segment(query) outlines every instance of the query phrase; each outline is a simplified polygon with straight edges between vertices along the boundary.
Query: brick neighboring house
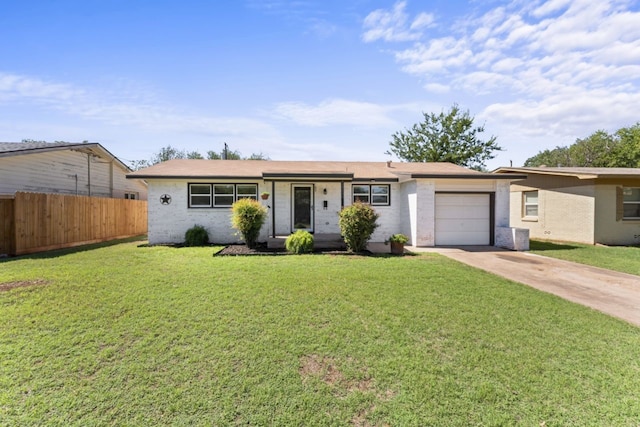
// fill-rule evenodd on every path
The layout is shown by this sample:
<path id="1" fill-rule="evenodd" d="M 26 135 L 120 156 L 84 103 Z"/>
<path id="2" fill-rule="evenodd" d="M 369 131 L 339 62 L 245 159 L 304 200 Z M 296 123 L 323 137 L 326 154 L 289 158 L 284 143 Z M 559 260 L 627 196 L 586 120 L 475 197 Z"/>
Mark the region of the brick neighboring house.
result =
<path id="1" fill-rule="evenodd" d="M 494 173 L 502 175 L 517 174 L 526 174 L 529 178 L 511 183 L 511 213 L 510 222 L 513 227 L 529 228 L 531 238 L 592 244 L 623 245 L 633 245 L 640 244 L 640 168 L 588 168 L 572 167 L 508 168 L 498 168 Z"/>
<path id="2" fill-rule="evenodd" d="M 125 175 L 133 171 L 131 169 L 98 143 L 63 143 L 23 142 L 21 143 L 0 143 L 0 195 L 13 195 L 18 191 L 80 195 L 101 197 L 147 200 L 147 185 L 142 179 L 127 180 Z"/>
<path id="3" fill-rule="evenodd" d="M 207 227 L 212 242 L 221 243 L 239 242 L 239 238 L 230 226 L 231 205 L 236 200 L 247 197 L 259 200 L 269 209 L 269 217 L 261 232 L 260 241 L 290 234 L 297 230 L 306 230 L 318 234 L 339 234 L 338 215 L 340 210 L 356 201 L 368 203 L 380 214 L 379 226 L 372 238 L 372 242 L 382 242 L 394 233 L 403 233 L 410 237 L 410 243 L 417 246 L 454 245 L 487 245 L 514 246 L 509 221 L 509 185 L 512 180 L 525 178 L 525 175 L 501 175 L 478 172 L 448 163 L 425 163 L 229 160 L 193 160 L 168 161 L 128 174 L 128 179 L 145 179 L 149 186 L 148 219 L 148 236 L 151 244 L 182 242 L 187 229 L 197 224 Z M 262 192 L 270 192 L 268 200 L 259 199 Z"/>

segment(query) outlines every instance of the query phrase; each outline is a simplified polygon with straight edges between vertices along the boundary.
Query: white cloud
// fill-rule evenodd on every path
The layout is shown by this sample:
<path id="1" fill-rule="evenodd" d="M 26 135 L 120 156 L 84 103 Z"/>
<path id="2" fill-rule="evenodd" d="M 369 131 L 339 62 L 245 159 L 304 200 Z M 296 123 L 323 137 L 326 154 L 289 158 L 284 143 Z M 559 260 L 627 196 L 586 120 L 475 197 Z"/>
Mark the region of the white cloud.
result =
<path id="1" fill-rule="evenodd" d="M 625 0 L 536 0 L 529 2 L 514 0 L 491 9 L 485 9 L 481 14 L 454 18 L 447 29 L 441 21 L 432 33 L 435 37 L 414 33 L 412 38 L 406 38 L 404 47 L 393 52 L 396 61 L 403 71 L 429 82 L 423 87 L 434 94 L 446 87 L 453 93 L 460 92 L 469 97 L 480 95 L 487 99 L 495 98 L 503 101 L 486 104 L 480 116 L 502 129 L 508 129 L 507 135 L 519 140 L 530 137 L 554 146 L 568 138 L 570 144 L 577 137 L 583 137 L 600 128 L 614 129 L 638 122 L 637 110 L 640 100 L 640 15 L 636 2 Z M 412 17 L 405 12 L 406 3 L 399 3 L 400 9 L 404 14 L 399 22 L 406 28 Z M 373 39 L 391 41 L 381 36 Z M 366 35 L 369 28 L 362 28 Z"/>
<path id="2" fill-rule="evenodd" d="M 422 35 L 422 30 L 433 25 L 435 19 L 432 14 L 424 13 L 420 13 L 417 17 L 410 21 L 405 10 L 406 6 L 406 1 L 400 1 L 396 3 L 391 11 L 380 9 L 374 11 L 367 15 L 363 25 L 366 30 L 362 37 L 365 42 L 372 42 L 381 39 L 388 42 L 393 41 L 409 41 L 419 39 Z"/>
<path id="3" fill-rule="evenodd" d="M 311 105 L 299 102 L 288 102 L 277 105 L 274 112 L 277 117 L 293 121 L 298 125 L 318 127 L 337 125 L 347 125 L 371 128 L 384 127 L 397 124 L 391 115 L 394 111 L 404 110 L 415 111 L 415 105 L 385 105 L 341 99 L 328 99 L 317 105 Z"/>
<path id="4" fill-rule="evenodd" d="M 420 13 L 413 21 L 410 26 L 410 30 L 418 30 L 432 26 L 434 23 L 435 18 L 434 15 L 426 13 Z"/>
<path id="5" fill-rule="evenodd" d="M 532 14 L 534 17 L 539 18 L 549 15 L 562 9 L 566 7 L 570 4 L 572 0 L 551 0 L 544 3 L 533 11 Z"/>
<path id="6" fill-rule="evenodd" d="M 276 132 L 267 124 L 255 119 L 240 117 L 215 117 L 193 114 L 178 110 L 174 107 L 155 102 L 132 101 L 128 93 L 120 97 L 100 91 L 78 88 L 68 84 L 54 83 L 34 78 L 0 72 L 0 104 L 11 105 L 37 105 L 70 115 L 79 119 L 90 119 L 119 126 L 133 126 L 139 129 L 158 131 L 192 133 L 203 133 L 211 135 L 244 135 L 253 134 L 272 135 Z"/>
<path id="7" fill-rule="evenodd" d="M 436 83 L 429 83 L 424 86 L 424 87 L 427 91 L 440 94 L 447 93 L 450 91 L 450 86 L 444 84 Z"/>
<path id="8" fill-rule="evenodd" d="M 69 85 L 48 82 L 33 78 L 0 72 L 0 103 L 14 102 L 26 99 L 33 101 L 44 103 L 61 103 L 83 96 L 83 92 Z"/>
<path id="9" fill-rule="evenodd" d="M 428 79 L 431 83 L 448 84 L 452 81 L 462 82 L 465 90 L 473 90 L 483 94 L 497 86 L 491 79 L 468 79 L 466 75 L 492 73 L 499 83 L 511 82 L 510 89 L 522 91 L 522 82 L 532 70 L 538 70 L 539 77 L 533 85 L 528 85 L 530 97 L 557 85 L 576 84 L 585 89 L 601 87 L 604 81 L 615 85 L 636 80 L 637 73 L 630 73 L 640 58 L 640 13 L 625 9 L 619 0 L 604 0 L 595 3 L 589 0 L 537 2 L 537 7 L 523 6 L 517 1 L 488 11 L 477 17 L 455 22 L 458 26 L 464 21 L 465 28 L 450 29 L 445 36 L 426 39 L 422 36 L 412 41 L 412 46 L 395 52 L 395 58 L 405 72 Z M 404 12 L 407 3 L 397 3 L 391 16 L 402 16 L 390 22 L 406 24 L 412 18 Z M 391 13 L 378 10 L 371 13 L 377 17 Z M 471 80 L 477 81 L 477 86 L 468 86 Z"/>

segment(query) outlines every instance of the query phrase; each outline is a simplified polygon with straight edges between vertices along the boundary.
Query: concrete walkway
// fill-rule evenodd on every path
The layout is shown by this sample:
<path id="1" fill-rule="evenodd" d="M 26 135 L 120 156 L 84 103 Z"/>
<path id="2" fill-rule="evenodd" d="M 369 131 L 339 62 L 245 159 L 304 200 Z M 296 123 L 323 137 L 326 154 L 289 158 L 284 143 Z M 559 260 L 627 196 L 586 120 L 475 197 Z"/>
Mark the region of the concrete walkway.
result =
<path id="1" fill-rule="evenodd" d="M 640 276 L 631 275 L 542 256 L 526 252 L 515 252 L 493 247 L 435 248 L 426 248 L 406 247 L 409 252 L 436 252 L 460 262 L 561 297 L 568 300 L 593 308 L 602 312 L 640 326 Z"/>

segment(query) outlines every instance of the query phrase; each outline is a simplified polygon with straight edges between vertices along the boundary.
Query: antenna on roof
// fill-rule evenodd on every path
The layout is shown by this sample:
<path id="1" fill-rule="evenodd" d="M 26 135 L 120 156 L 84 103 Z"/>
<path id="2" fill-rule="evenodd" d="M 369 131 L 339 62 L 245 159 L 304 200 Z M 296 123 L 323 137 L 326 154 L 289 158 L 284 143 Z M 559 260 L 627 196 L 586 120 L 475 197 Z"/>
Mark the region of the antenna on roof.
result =
<path id="1" fill-rule="evenodd" d="M 223 160 L 227 160 L 228 156 L 228 146 L 226 142 L 224 144 L 223 156 Z"/>

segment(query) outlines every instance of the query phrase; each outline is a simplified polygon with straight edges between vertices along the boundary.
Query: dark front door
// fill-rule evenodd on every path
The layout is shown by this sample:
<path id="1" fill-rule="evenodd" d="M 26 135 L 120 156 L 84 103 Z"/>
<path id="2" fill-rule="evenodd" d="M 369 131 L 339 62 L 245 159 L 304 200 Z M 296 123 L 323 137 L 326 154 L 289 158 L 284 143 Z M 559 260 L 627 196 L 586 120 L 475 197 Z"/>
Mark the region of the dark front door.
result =
<path id="1" fill-rule="evenodd" d="M 309 185 L 295 185 L 292 190 L 293 194 L 292 195 L 293 200 L 292 203 L 293 208 L 292 217 L 292 231 L 305 230 L 313 233 L 313 186 Z"/>

